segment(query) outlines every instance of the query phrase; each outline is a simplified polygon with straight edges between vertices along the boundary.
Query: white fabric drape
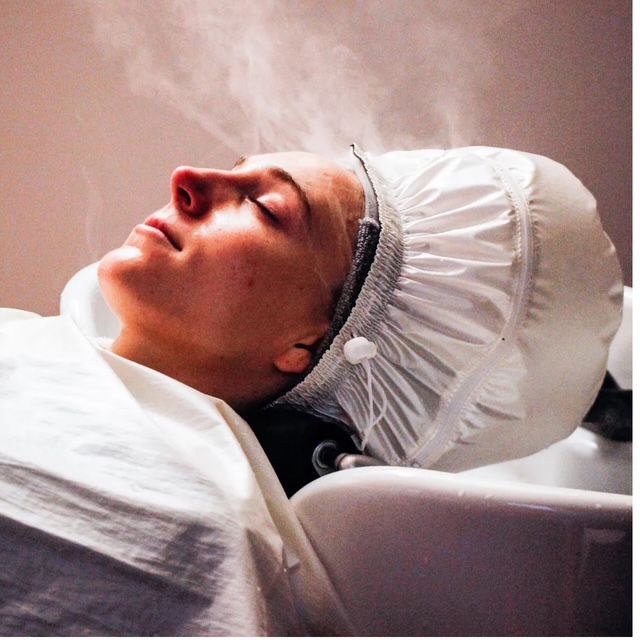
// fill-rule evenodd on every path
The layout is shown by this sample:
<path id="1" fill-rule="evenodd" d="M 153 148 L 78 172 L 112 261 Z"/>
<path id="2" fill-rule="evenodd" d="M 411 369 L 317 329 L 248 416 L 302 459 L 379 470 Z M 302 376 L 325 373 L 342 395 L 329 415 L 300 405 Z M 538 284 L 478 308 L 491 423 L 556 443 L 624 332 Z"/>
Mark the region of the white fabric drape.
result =
<path id="1" fill-rule="evenodd" d="M 333 589 L 311 549 L 272 470 L 247 424 L 226 405 L 159 373 L 123 359 L 90 343 L 67 317 L 40 318 L 0 312 L 0 632 L 9 635 L 285 635 L 350 632 Z"/>

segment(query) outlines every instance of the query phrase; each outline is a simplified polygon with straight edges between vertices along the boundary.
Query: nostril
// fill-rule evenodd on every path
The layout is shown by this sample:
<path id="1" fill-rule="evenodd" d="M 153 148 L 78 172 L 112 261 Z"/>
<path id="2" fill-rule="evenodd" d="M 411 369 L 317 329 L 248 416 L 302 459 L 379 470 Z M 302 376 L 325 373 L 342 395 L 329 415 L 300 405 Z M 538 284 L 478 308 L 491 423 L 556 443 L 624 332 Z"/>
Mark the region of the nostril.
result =
<path id="1" fill-rule="evenodd" d="M 192 199 L 188 191 L 182 187 L 178 187 L 177 192 L 178 190 L 178 196 L 181 204 L 186 207 L 190 208 L 192 203 Z"/>

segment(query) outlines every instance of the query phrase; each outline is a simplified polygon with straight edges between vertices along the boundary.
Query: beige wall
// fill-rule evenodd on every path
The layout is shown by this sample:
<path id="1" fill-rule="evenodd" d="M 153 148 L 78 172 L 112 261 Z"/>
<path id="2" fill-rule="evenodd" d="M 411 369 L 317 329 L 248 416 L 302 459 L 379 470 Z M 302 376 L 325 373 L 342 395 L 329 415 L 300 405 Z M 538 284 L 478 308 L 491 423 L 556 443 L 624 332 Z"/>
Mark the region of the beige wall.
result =
<path id="1" fill-rule="evenodd" d="M 74 272 L 123 240 L 133 224 L 168 201 L 170 171 L 179 164 L 227 166 L 239 153 L 278 146 L 308 146 L 323 151 L 325 133 L 331 138 L 326 149 L 349 143 L 349 136 L 371 146 L 484 144 L 519 148 L 548 155 L 568 165 L 596 195 L 605 227 L 619 250 L 627 284 L 631 284 L 631 2 L 624 0 L 407 1 L 375 0 L 294 3 L 182 2 L 181 28 L 166 27 L 160 17 L 177 20 L 177 11 L 167 13 L 164 1 L 110 2 L 0 0 L 1 69 L 0 244 L 0 304 L 55 314 L 60 290 Z M 298 122 L 296 113 L 307 108 L 309 122 Z M 249 54 L 242 53 L 249 43 L 257 48 Z M 337 131 L 319 130 L 338 122 Z M 272 123 L 287 122 L 280 130 Z"/>

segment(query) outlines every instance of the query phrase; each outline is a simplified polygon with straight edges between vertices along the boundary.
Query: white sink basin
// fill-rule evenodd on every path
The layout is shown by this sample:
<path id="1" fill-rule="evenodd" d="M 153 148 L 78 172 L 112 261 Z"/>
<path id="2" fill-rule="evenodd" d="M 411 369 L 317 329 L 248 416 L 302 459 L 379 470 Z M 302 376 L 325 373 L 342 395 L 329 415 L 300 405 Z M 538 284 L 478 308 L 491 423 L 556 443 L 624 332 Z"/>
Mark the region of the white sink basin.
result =
<path id="1" fill-rule="evenodd" d="M 357 635 L 378 636 L 631 635 L 631 551 L 632 497 L 625 495 L 507 482 L 495 482 L 441 472 L 397 467 L 368 467 L 334 473 L 318 479 L 291 498 L 296 513 L 343 600 Z"/>

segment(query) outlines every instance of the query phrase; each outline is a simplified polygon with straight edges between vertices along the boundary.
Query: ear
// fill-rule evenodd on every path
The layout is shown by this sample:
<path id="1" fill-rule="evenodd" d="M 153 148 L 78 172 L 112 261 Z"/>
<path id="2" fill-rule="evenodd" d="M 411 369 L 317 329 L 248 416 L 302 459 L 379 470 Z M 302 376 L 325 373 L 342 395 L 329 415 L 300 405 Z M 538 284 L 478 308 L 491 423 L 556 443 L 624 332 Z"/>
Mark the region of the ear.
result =
<path id="1" fill-rule="evenodd" d="M 301 374 L 305 372 L 311 364 L 316 348 L 324 334 L 313 334 L 303 338 L 279 354 L 274 360 L 273 364 L 281 373 L 290 374 Z"/>

